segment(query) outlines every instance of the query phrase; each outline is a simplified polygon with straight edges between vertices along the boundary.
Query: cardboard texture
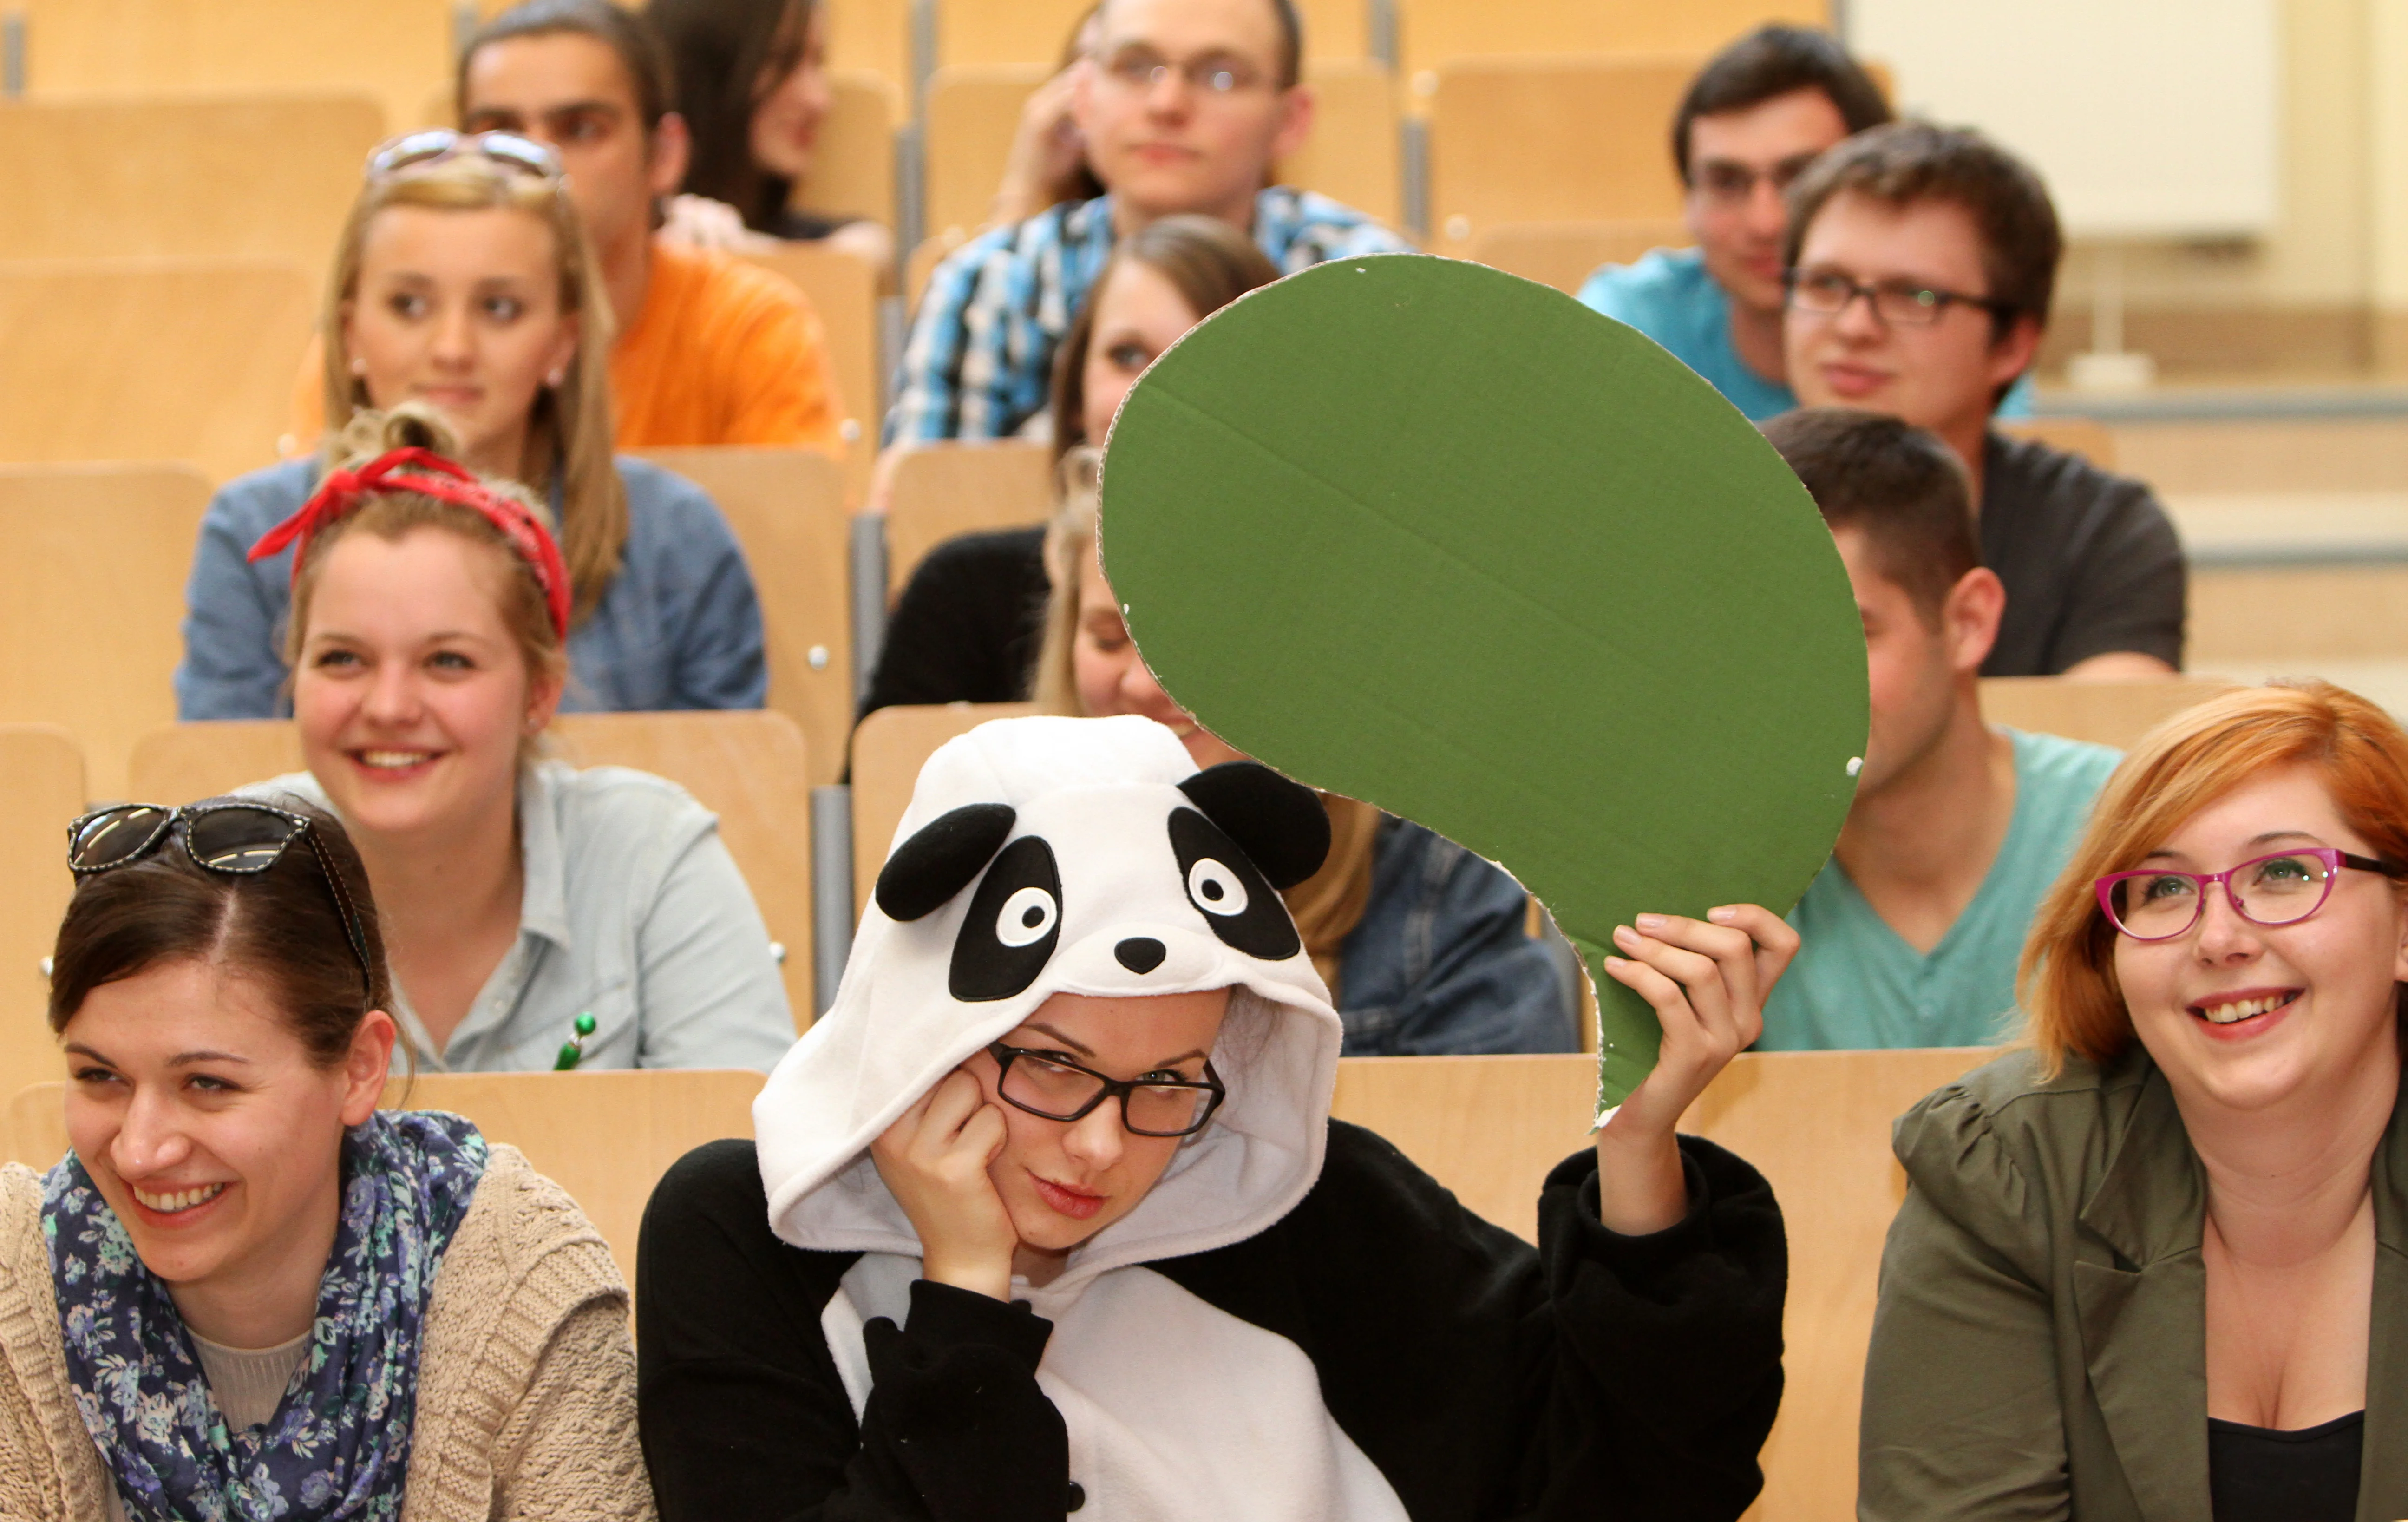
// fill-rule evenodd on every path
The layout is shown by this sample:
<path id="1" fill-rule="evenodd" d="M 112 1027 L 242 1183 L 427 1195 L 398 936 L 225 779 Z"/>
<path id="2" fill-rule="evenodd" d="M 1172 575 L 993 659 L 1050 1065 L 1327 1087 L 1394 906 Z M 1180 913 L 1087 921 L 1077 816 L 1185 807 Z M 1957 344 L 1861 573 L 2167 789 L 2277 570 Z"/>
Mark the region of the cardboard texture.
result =
<path id="1" fill-rule="evenodd" d="M 1227 742 L 1301 781 L 1415 820 L 1498 863 L 1539 897 L 1578 949 L 1600 992 L 1600 1107 L 1619 1103 L 1652 1067 L 1661 1028 L 1652 1009 L 1598 969 L 1614 927 L 1644 911 L 1700 916 L 1714 904 L 1754 901 L 1785 913 L 1829 854 L 1849 805 L 1869 725 L 1864 640 L 1844 568 L 1811 499 L 1768 442 L 1708 385 L 1650 340 L 1552 289 L 1478 266 L 1424 255 L 1389 255 L 1326 264 L 1254 293 L 1209 319 L 1156 362 L 1125 401 L 1110 438 L 1100 514 L 1104 566 L 1142 655 L 1172 697 Z"/>

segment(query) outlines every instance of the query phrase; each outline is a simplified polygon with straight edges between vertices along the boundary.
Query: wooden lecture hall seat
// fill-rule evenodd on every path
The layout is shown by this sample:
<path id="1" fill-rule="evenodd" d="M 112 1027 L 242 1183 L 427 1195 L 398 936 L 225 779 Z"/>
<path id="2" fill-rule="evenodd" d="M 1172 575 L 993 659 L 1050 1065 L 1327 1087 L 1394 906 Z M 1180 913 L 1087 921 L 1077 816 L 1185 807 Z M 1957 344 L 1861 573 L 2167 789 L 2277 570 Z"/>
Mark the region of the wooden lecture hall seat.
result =
<path id="1" fill-rule="evenodd" d="M 1319 60 L 1307 66 L 1307 80 L 1316 99 L 1313 126 L 1300 149 L 1274 168 L 1278 182 L 1325 194 L 1394 228 L 1402 226 L 1403 197 L 1399 108 L 1393 72 L 1376 61 L 1350 57 Z"/>
<path id="2" fill-rule="evenodd" d="M 94 461 L 179 462 L 217 481 L 276 462 L 276 440 L 287 425 L 295 369 L 310 332 L 313 304 L 309 284 L 287 260 L 220 259 L 122 259 L 89 263 L 0 264 L 0 465 L 50 465 Z M 176 552 L 188 564 L 193 542 L 188 536 Z"/>
<path id="3" fill-rule="evenodd" d="M 937 5 L 937 64 L 940 66 L 996 64 L 1056 64 L 1094 0 L 953 0 Z M 1308 61 L 1362 58 L 1369 56 L 1369 7 L 1360 0 L 1297 0 Z"/>
<path id="4" fill-rule="evenodd" d="M 139 737 L 176 716 L 171 677 L 179 657 L 183 588 L 210 486 L 197 472 L 172 466 L 97 466 L 53 467 L 0 467 L 0 649 L 11 653 L 0 666 L 0 722 L 60 725 L 79 743 L 92 797 L 122 797 L 130 755 Z"/>
<path id="5" fill-rule="evenodd" d="M 566 1189 L 609 1245 L 618 1266 L 632 1286 L 642 1211 L 661 1175 L 683 1154 L 710 1140 L 752 1135 L 751 1106 L 765 1075 L 743 1070 L 624 1070 L 564 1073 L 428 1073 L 392 1081 L 383 1100 L 387 1107 L 450 1111 L 466 1116 L 489 1140 L 519 1147 L 534 1168 Z M 63 1111 L 64 1081 L 52 1079 L 20 1088 L 7 1099 L 4 1119 L 7 1158 L 41 1170 L 52 1165 L 68 1147 Z"/>
<path id="6" fill-rule="evenodd" d="M 344 90 L 365 93 L 378 102 L 380 122 L 396 132 L 408 128 L 430 91 L 449 85 L 455 7 L 453 0 L 9 0 L 7 9 L 23 16 L 27 94 L 34 99 L 68 94 L 160 95 L 199 92 Z"/>
<path id="7" fill-rule="evenodd" d="M 2127 750 L 2160 722 L 2234 687 L 2232 681 L 2214 677 L 2150 678 L 2112 681 L 2071 681 L 2049 677 L 1982 679 L 1979 696 L 1985 718 L 1992 723 Z"/>
<path id="8" fill-rule="evenodd" d="M 74 881 L 64 863 L 68 825 L 85 811 L 88 797 L 81 753 L 66 730 L 50 725 L 0 724 L 0 795 L 8 805 L 0 814 L 0 1094 L 59 1074 L 59 1059 L 46 1023 L 49 985 L 42 963 L 50 955 Z"/>
<path id="9" fill-rule="evenodd" d="M 2099 468 L 2113 472 L 2116 467 L 2117 455 L 2114 436 L 2104 424 L 2088 418 L 2070 416 L 2048 416 L 2000 420 L 1995 426 L 2010 436 L 2035 440 L 2050 448 L 2080 456 Z"/>
<path id="10" fill-rule="evenodd" d="M 775 250 L 749 251 L 743 256 L 791 280 L 803 290 L 822 323 L 832 370 L 844 405 L 843 434 L 848 502 L 857 501 L 867 487 L 882 417 L 878 306 L 881 272 L 863 258 L 819 242 L 788 241 Z"/>
<path id="11" fill-rule="evenodd" d="M 1686 225 L 1678 220 L 1498 223 L 1474 235 L 1463 256 L 1576 295 L 1592 273 L 1605 264 L 1632 264 L 1656 248 L 1686 248 L 1695 242 Z"/>
<path id="12" fill-rule="evenodd" d="M 832 70 L 875 74 L 893 87 L 900 98 L 908 98 L 914 80 L 912 29 L 913 0 L 819 0 L 827 17 L 828 65 Z M 489 7 L 502 5 L 506 0 L 485 0 Z"/>
<path id="13" fill-rule="evenodd" d="M 938 443 L 911 449 L 896 460 L 887 511 L 889 599 L 898 595 L 922 559 L 940 542 L 961 534 L 1026 526 L 1045 523 L 1053 510 L 1054 464 L 1050 445 L 1013 440 Z"/>
<path id="14" fill-rule="evenodd" d="M 384 135 L 383 108 L 367 95 L 319 93 L 204 98 L 19 102 L 0 112 L 0 261 L 116 259 L 154 256 L 275 258 L 290 262 L 314 292 L 327 271 L 342 222 L 358 193 L 365 158 Z M 288 385 L 298 350 L 283 354 Z"/>
<path id="15" fill-rule="evenodd" d="M 1588 221 L 1676 221 L 1682 214 L 1682 190 L 1667 147 L 1666 126 L 1702 58 L 1684 54 L 1475 60 L 1448 64 L 1438 70 L 1429 120 L 1429 205 L 1433 251 L 1462 255 L 1485 228 L 1506 223 Z"/>
<path id="16" fill-rule="evenodd" d="M 772 710 L 703 712 L 569 714 L 559 717 L 550 734 L 553 754 L 580 767 L 614 764 L 649 771 L 677 783 L 719 816 L 720 832 L 759 905 L 771 938 L 784 948 L 783 975 L 798 1027 L 808 1025 L 812 1004 L 810 821 L 807 746 L 794 722 Z M 289 720 L 167 725 L 149 732 L 136 748 L 127 796 L 160 803 L 183 803 L 302 768 L 299 737 Z"/>
<path id="17" fill-rule="evenodd" d="M 1707 54 L 1764 22 L 1784 21 L 1828 29 L 1833 7 L 1821 0 L 1682 0 L 1678 5 L 1654 0 L 1394 0 L 1404 68 L 1410 76 L 1460 59 L 1481 56 L 1682 51 Z M 1661 151 L 1670 112 L 1651 122 L 1650 137 Z"/>
<path id="18" fill-rule="evenodd" d="M 831 70 L 828 75 L 830 104 L 813 146 L 810 174 L 796 188 L 793 204 L 799 209 L 828 215 L 864 217 L 893 228 L 896 223 L 895 133 L 905 117 L 907 93 L 877 74 Z"/>
<path id="19" fill-rule="evenodd" d="M 1682 1124 L 1744 1156 L 1766 1175 L 1783 1206 L 1791 1261 L 1784 1339 L 1785 1386 L 1779 1418 L 1763 1453 L 1767 1489 L 1748 1515 L 1765 1522 L 1838 1522 L 1854 1515 L 1857 1420 L 1881 1247 L 1905 1183 L 1889 1152 L 1889 1123 L 1915 1100 L 1994 1055 L 1985 1049 L 1743 1054 L 1716 1080 Z M 1578 1055 L 1367 1058 L 1340 1062 L 1335 1113 L 1383 1134 L 1481 1215 L 1533 1238 L 1538 1191 L 1548 1169 L 1588 1143 L 1595 1092 L 1595 1058 Z"/>
<path id="20" fill-rule="evenodd" d="M 956 704 L 887 707 L 865 716 L 853 734 L 851 752 L 855 922 L 867 907 L 894 835 L 908 808 L 923 763 L 944 742 L 989 720 L 1034 713 L 1034 705 L 1023 703 L 977 705 Z"/>
<path id="21" fill-rule="evenodd" d="M 808 741 L 810 785 L 833 783 L 839 774 L 853 715 L 847 524 L 840 468 L 824 454 L 806 449 L 725 446 L 641 452 L 644 457 L 700 483 L 719 505 L 743 549 L 761 599 L 767 653 L 770 708 L 793 717 Z"/>

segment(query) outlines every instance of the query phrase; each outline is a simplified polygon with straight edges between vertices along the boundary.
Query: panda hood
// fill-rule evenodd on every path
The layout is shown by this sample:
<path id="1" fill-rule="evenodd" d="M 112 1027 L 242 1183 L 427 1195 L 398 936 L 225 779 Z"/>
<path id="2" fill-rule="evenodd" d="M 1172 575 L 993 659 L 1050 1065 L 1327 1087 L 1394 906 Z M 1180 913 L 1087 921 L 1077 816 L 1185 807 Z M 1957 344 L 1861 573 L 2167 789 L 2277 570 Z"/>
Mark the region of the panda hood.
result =
<path id="1" fill-rule="evenodd" d="M 1276 890 L 1310 876 L 1327 854 L 1327 818 L 1315 794 L 1252 761 L 1198 770 L 1172 731 L 1142 717 L 1032 717 L 992 721 L 944 745 L 925 763 L 861 925 L 835 1003 L 774 1070 L 752 1112 L 772 1230 L 799 1248 L 920 1256 L 917 1234 L 878 1174 L 867 1147 L 903 1111 L 969 1056 L 1011 1031 L 1055 993 L 1119 997 L 1233 990 L 1212 1060 L 1228 1098 L 1138 1206 L 1071 1254 L 1064 1283 L 1125 1265 L 1207 1250 L 1254 1235 L 1289 1212 L 1319 1177 L 1342 1026 Z"/>

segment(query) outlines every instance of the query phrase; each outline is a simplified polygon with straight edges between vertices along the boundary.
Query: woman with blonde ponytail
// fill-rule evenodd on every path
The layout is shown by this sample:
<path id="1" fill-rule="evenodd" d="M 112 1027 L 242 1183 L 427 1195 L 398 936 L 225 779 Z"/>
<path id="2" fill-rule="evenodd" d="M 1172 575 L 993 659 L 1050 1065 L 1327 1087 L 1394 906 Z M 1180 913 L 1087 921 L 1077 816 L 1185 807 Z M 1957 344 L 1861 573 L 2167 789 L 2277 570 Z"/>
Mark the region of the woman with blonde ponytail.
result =
<path id="1" fill-rule="evenodd" d="M 179 717 L 188 720 L 273 717 L 290 711 L 289 674 L 280 654 L 291 567 L 282 557 L 246 561 L 253 541 L 301 506 L 338 462 L 347 424 L 363 409 L 422 406 L 440 419 L 460 462 L 481 475 L 518 481 L 549 510 L 572 582 L 566 709 L 632 711 L 761 707 L 767 682 L 757 594 L 740 551 L 719 510 L 695 485 L 641 461 L 613 457 L 608 363 L 613 323 L 602 279 L 551 149 L 521 137 L 431 131 L 398 137 L 377 151 L 338 243 L 322 317 L 328 441 L 318 459 L 288 462 L 229 482 L 208 508 L 188 587 L 184 658 L 176 676 Z"/>

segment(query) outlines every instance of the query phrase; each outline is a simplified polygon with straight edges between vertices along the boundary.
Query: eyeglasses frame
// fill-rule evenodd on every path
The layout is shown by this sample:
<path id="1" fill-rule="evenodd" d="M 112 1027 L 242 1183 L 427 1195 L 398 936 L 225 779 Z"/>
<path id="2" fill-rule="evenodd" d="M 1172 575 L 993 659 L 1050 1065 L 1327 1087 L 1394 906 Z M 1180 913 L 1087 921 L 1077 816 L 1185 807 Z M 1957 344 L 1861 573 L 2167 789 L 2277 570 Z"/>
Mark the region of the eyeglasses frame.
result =
<path id="1" fill-rule="evenodd" d="M 1107 1100 L 1118 1097 L 1123 1128 L 1132 1135 L 1169 1140 L 1200 1134 L 1226 1098 L 1226 1087 L 1208 1059 L 1205 1064 L 1203 1081 L 1115 1080 L 1054 1053 L 1010 1046 L 999 1041 L 989 1043 L 984 1051 L 997 1063 L 996 1096 L 1023 1112 L 1048 1120 L 1069 1123 L 1083 1119 Z M 1066 1116 L 1042 1111 L 1010 1097 L 1004 1089 L 1004 1080 L 1011 1062 L 1025 1055 L 1083 1074 L 1102 1085 L 1089 1101 Z M 1139 1129 L 1130 1124 L 1127 1108 L 1129 1096 L 1139 1087 L 1177 1087 L 1202 1090 L 1208 1096 L 1203 1112 L 1193 1126 L 1177 1133 Z"/>
<path id="2" fill-rule="evenodd" d="M 306 838 L 317 861 L 363 976 L 364 994 L 373 998 L 374 983 L 362 921 L 310 819 L 256 800 L 232 800 L 174 806 L 127 802 L 92 811 L 69 824 L 68 867 L 79 881 L 134 864 L 153 854 L 172 833 L 176 835 L 188 859 L 200 869 L 227 876 L 256 876 L 272 869 L 295 840 Z M 295 827 L 266 860 L 256 866 L 226 866 L 202 861 L 191 844 L 192 820 L 208 814 L 234 811 L 254 811 L 280 819 Z M 78 861 L 77 844 L 87 828 L 109 816 L 145 809 L 160 811 L 163 818 L 139 845 L 109 862 L 88 866 Z"/>
<path id="3" fill-rule="evenodd" d="M 1102 78 L 1139 94 L 1151 93 L 1168 75 L 1179 74 L 1188 88 L 1206 99 L 1226 99 L 1268 82 L 1269 76 L 1255 72 L 1249 63 L 1242 73 L 1224 63 L 1208 71 L 1199 66 L 1204 60 L 1171 61 L 1158 56 L 1141 79 L 1133 73 L 1133 61 L 1117 58 L 1095 57 L 1091 65 Z M 1224 88 L 1210 82 L 1214 75 L 1226 75 L 1231 82 Z"/>
<path id="4" fill-rule="evenodd" d="M 2301 923 L 2322 911 L 2344 868 L 2373 873 L 2397 880 L 2408 874 L 2408 866 L 2353 854 L 2330 846 L 2270 852 L 2213 874 L 2189 873 L 2169 869 L 2141 869 L 2110 874 L 2093 881 L 2094 893 L 2104 916 L 2116 932 L 2141 944 L 2155 944 L 2185 937 L 2201 922 L 2210 888 L 2220 884 L 2234 912 L 2250 924 L 2272 929 Z M 2317 903 L 2294 918 L 2272 922 L 2257 919 L 2243 907 L 2232 883 L 2234 875 L 2267 861 L 2307 855 L 2323 860 L 2329 869 Z M 2198 884 L 2192 917 L 2179 929 L 2161 936 L 2136 935 L 2124 925 L 2112 903 L 2115 885 L 2134 878 L 2186 877 Z"/>
<path id="5" fill-rule="evenodd" d="M 1811 271 L 1793 266 L 1781 272 L 1786 307 L 1837 321 L 1861 297 L 1874 320 L 1884 327 L 1927 328 L 1938 325 L 1951 306 L 1963 306 L 1988 313 L 2000 324 L 2015 314 L 2012 305 L 1994 298 L 1928 285 L 1890 283 L 1888 290 L 1919 292 L 1933 297 L 1928 321 L 1896 321 L 1883 312 L 1877 302 L 1884 285 L 1865 282 L 1829 271 Z M 1798 301 L 1799 283 L 1810 274 L 1847 284 L 1850 292 L 1837 308 L 1829 309 L 1802 306 Z"/>

